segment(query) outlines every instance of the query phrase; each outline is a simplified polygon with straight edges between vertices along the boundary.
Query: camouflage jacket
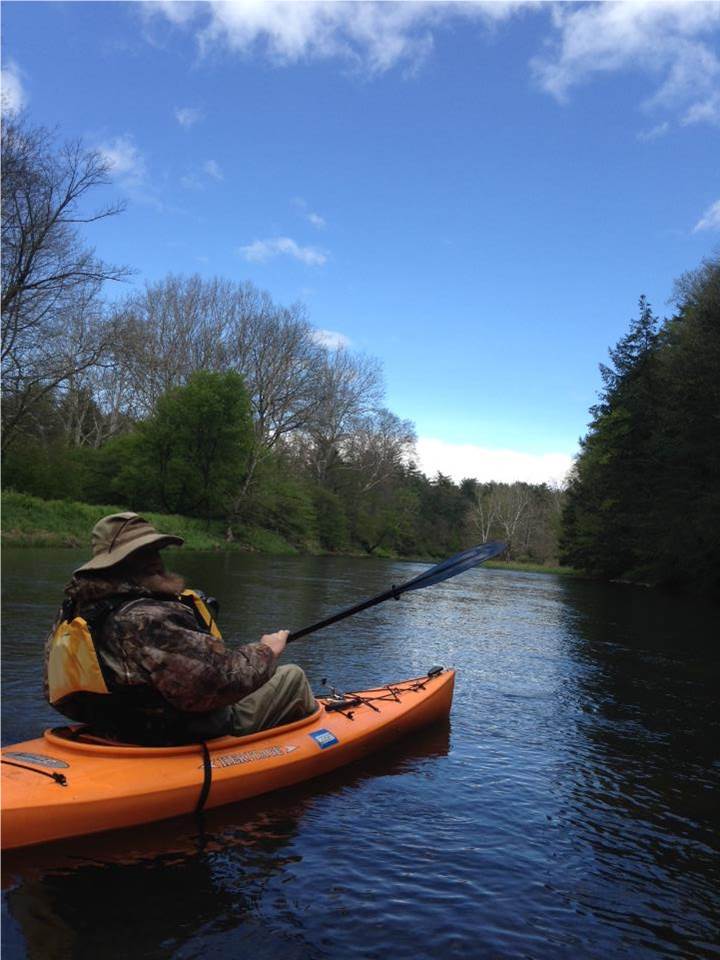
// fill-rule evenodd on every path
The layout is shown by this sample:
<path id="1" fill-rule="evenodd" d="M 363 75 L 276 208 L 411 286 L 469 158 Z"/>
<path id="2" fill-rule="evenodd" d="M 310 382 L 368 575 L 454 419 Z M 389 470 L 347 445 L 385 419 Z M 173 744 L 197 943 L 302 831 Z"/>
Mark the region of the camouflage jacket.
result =
<path id="1" fill-rule="evenodd" d="M 146 731 L 152 725 L 159 740 L 183 737 L 184 720 L 198 720 L 245 697 L 270 679 L 275 669 L 275 658 L 269 647 L 260 643 L 249 644 L 233 650 L 201 628 L 192 609 L 170 596 L 154 594 L 133 584 L 87 577 L 74 577 L 65 589 L 66 596 L 73 605 L 73 616 L 83 616 L 91 625 L 95 647 L 110 695 L 78 694 L 63 701 L 57 708 L 70 719 L 93 723 L 109 731 L 125 731 L 136 726 Z M 51 634 L 45 647 L 45 691 L 47 696 L 47 664 Z M 55 627 L 65 615 L 61 607 Z"/>

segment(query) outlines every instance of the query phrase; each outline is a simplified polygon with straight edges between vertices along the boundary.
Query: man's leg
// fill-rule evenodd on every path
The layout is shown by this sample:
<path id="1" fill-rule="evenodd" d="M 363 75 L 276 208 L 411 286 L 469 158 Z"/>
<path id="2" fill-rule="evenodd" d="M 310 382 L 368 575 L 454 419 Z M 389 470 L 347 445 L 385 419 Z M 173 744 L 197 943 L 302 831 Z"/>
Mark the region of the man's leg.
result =
<path id="1" fill-rule="evenodd" d="M 271 679 L 260 688 L 230 707 L 232 728 L 231 734 L 240 736 L 288 723 L 302 718 L 314 712 L 317 705 L 308 681 L 302 669 L 295 664 L 280 666 Z"/>

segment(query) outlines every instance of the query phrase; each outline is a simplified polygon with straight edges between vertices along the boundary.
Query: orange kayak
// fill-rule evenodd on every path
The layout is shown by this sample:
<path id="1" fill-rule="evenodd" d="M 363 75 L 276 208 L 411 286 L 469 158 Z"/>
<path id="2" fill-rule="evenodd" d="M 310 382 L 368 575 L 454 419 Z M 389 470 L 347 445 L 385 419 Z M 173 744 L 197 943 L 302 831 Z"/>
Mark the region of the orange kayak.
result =
<path id="1" fill-rule="evenodd" d="M 455 671 L 436 668 L 428 675 L 346 695 L 342 699 L 320 698 L 316 712 L 305 719 L 244 737 L 225 737 L 199 744 L 170 747 L 147 747 L 119 744 L 83 734 L 83 727 L 64 727 L 46 731 L 42 738 L 5 747 L 2 752 L 2 849 L 9 849 L 147 823 L 235 802 L 311 779 L 362 757 L 411 732 L 449 716 L 453 692 Z"/>

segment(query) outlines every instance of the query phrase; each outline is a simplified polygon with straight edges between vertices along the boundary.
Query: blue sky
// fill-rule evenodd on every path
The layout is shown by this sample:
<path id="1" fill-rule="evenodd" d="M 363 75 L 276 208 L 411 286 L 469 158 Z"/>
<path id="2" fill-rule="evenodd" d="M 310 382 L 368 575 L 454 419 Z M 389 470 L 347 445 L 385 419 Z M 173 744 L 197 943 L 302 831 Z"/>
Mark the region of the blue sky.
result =
<path id="1" fill-rule="evenodd" d="M 486 479 L 560 479 L 584 432 L 599 383 L 597 365 L 626 329 L 641 292 L 665 315 L 674 278 L 720 247 L 720 4 L 333 3 L 7 3 L 3 4 L 3 74 L 5 103 L 104 152 L 114 167 L 113 193 L 129 202 L 125 214 L 88 230 L 87 237 L 105 259 L 137 268 L 136 284 L 159 279 L 171 271 L 250 280 L 282 302 L 304 300 L 313 325 L 382 360 L 390 409 L 416 423 L 422 467 Z"/>

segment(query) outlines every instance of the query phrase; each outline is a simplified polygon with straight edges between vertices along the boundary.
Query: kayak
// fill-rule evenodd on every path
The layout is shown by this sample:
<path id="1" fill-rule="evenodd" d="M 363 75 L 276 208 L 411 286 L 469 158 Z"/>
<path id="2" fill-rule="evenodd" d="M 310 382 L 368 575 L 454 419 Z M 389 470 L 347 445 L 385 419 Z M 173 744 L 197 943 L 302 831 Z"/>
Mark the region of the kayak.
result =
<path id="1" fill-rule="evenodd" d="M 447 717 L 451 708 L 455 671 L 436 667 L 426 675 L 367 690 L 318 699 L 316 711 L 305 719 L 242 737 L 227 736 L 199 744 L 159 747 L 122 744 L 93 736 L 81 726 L 60 727 L 45 731 L 43 737 L 2 749 L 2 850 L 10 849 L 148 823 L 240 801 L 314 778 L 369 754 L 414 731 Z"/>

